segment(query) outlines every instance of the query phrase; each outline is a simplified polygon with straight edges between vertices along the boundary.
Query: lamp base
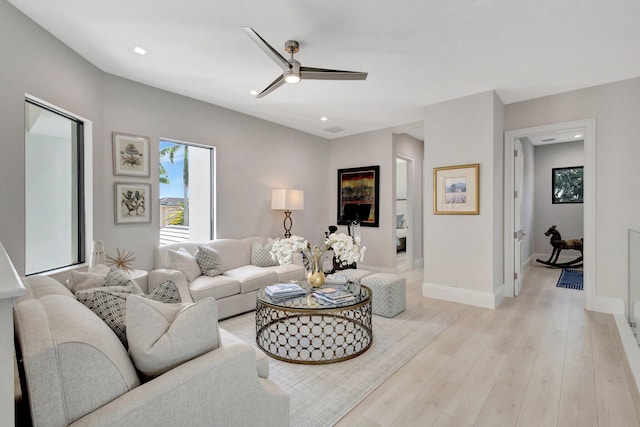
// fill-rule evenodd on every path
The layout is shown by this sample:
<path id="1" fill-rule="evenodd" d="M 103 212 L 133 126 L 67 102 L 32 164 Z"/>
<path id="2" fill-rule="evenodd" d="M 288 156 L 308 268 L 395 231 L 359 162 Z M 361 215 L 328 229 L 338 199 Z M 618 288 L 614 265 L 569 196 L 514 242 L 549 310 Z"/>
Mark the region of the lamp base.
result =
<path id="1" fill-rule="evenodd" d="M 284 237 L 287 238 L 291 237 L 291 233 L 290 231 L 292 227 L 292 222 L 291 213 L 293 213 L 289 210 L 284 210 L 285 216 L 283 224 L 285 231 Z"/>

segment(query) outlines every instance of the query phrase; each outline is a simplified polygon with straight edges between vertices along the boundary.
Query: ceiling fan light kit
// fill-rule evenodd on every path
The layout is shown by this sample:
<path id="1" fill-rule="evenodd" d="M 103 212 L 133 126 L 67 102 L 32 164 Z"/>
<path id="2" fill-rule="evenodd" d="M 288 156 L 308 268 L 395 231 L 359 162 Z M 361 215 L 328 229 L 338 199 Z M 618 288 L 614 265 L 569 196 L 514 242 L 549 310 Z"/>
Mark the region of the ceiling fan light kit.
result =
<path id="1" fill-rule="evenodd" d="M 327 80 L 365 80 L 368 73 L 364 72 L 345 71 L 301 66 L 300 62 L 294 59 L 294 54 L 299 52 L 299 43 L 294 40 L 289 40 L 285 42 L 285 50 L 292 57 L 288 60 L 281 55 L 270 45 L 254 30 L 250 27 L 241 27 L 247 34 L 283 71 L 282 75 L 277 78 L 261 92 L 256 95 L 256 98 L 261 98 L 272 92 L 286 82 L 294 84 L 306 79 Z"/>

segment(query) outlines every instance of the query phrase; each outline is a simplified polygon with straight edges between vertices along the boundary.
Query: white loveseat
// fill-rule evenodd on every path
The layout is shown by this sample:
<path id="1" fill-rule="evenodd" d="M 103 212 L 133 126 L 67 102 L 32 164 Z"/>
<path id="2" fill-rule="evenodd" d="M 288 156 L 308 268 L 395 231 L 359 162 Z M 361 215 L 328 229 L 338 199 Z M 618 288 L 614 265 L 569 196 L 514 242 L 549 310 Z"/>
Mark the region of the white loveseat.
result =
<path id="1" fill-rule="evenodd" d="M 113 331 L 92 311 L 76 299 L 64 285 L 47 276 L 31 276 L 23 280 L 28 293 L 14 305 L 15 330 L 24 389 L 22 394 L 28 396 L 32 421 L 34 426 L 192 426 L 289 426 L 289 396 L 268 379 L 268 360 L 264 354 L 216 325 L 214 319 L 211 326 L 218 331 L 218 346 L 155 377 L 145 377 L 138 371 L 124 346 Z M 205 303 L 216 304 L 212 299 Z"/>
<path id="2" fill-rule="evenodd" d="M 256 309 L 256 291 L 262 287 L 281 282 L 305 279 L 305 270 L 300 256 L 293 264 L 261 266 L 255 265 L 258 254 L 264 260 L 270 239 L 266 237 L 248 237 L 241 239 L 218 239 L 205 242 L 185 242 L 168 244 L 155 249 L 155 269 L 149 272 L 148 281 L 149 292 L 161 283 L 169 279 L 173 280 L 179 289 L 182 301 L 197 301 L 209 297 L 215 298 L 218 303 L 219 320 Z M 168 251 L 178 251 L 181 247 L 194 256 L 200 245 L 205 245 L 216 250 L 220 256 L 222 263 L 220 268 L 221 274 L 212 277 L 201 274 L 189 281 L 185 272 L 176 268 L 175 262 L 171 257 Z"/>

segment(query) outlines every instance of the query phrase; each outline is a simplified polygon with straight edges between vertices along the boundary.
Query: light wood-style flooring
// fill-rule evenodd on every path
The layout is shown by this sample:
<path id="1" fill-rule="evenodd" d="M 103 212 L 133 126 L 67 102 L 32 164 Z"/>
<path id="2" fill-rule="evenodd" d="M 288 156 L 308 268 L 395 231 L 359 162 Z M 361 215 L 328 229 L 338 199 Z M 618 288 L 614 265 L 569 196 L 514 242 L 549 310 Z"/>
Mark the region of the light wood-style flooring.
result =
<path id="1" fill-rule="evenodd" d="M 583 310 L 583 291 L 555 288 L 559 270 L 533 266 L 526 270 L 520 297 L 506 299 L 497 309 L 491 310 L 425 298 L 421 294 L 423 270 L 406 271 L 408 310 L 400 316 L 427 321 L 443 311 L 458 314 L 457 320 L 342 419 L 336 426 L 564 426 L 640 426 L 640 400 L 612 316 Z"/>

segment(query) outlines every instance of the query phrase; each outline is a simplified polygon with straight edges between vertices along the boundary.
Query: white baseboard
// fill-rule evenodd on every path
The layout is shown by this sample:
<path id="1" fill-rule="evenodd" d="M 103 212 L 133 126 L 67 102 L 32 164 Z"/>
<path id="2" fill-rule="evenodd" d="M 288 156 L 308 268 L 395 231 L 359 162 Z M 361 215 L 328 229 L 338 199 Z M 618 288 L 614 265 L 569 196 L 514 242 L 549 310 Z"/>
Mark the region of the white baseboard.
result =
<path id="1" fill-rule="evenodd" d="M 636 388 L 640 390 L 640 349 L 631 329 L 624 315 L 618 314 L 614 314 L 614 317 L 619 335 L 630 367 L 635 381 Z"/>
<path id="2" fill-rule="evenodd" d="M 424 282 L 422 288 L 422 293 L 424 297 L 439 299 L 454 302 L 482 307 L 491 309 L 495 309 L 500 303 L 504 296 L 504 284 L 498 287 L 493 293 L 442 285 L 428 283 Z"/>
<path id="3" fill-rule="evenodd" d="M 588 307 L 589 310 L 599 312 L 625 316 L 626 311 L 624 302 L 622 299 L 618 298 L 599 296 L 593 296 L 593 302 L 592 307 Z"/>

